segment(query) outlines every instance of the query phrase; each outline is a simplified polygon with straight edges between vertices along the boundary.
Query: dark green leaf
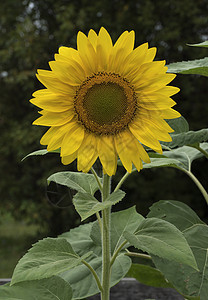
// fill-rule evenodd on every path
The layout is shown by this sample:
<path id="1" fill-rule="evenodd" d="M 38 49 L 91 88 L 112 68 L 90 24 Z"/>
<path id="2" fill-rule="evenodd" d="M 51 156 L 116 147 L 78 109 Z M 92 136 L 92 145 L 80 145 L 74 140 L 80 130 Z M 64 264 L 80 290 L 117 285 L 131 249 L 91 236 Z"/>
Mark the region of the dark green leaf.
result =
<path id="1" fill-rule="evenodd" d="M 66 186 L 79 192 L 86 193 L 88 193 L 92 195 L 99 189 L 98 184 L 94 176 L 95 175 L 78 172 L 59 172 L 50 176 L 47 180 L 50 182 L 52 181 L 58 184 Z"/>
<path id="2" fill-rule="evenodd" d="M 206 76 L 208 76 L 208 58 L 206 57 L 202 59 L 200 59 L 189 61 L 185 61 L 174 63 L 168 65 L 167 64 L 168 70 L 167 72 L 172 73 L 191 74 L 196 74 Z"/>
<path id="3" fill-rule="evenodd" d="M 140 223 L 145 219 L 142 215 L 138 214 L 135 207 L 131 207 L 131 208 L 122 211 L 116 212 L 111 214 L 111 250 L 112 254 L 124 241 L 125 239 L 123 235 L 125 231 L 128 231 L 134 233 L 138 227 Z M 91 237 L 95 244 L 100 246 L 101 248 L 101 234 L 98 222 L 95 222 L 92 227 L 91 233 Z"/>
<path id="4" fill-rule="evenodd" d="M 208 226 L 201 224 L 196 224 L 184 231 L 184 235 L 190 246 L 193 252 L 198 265 L 199 271 L 196 270 L 182 263 L 177 263 L 174 261 L 170 261 L 154 256 L 152 258 L 156 266 L 165 276 L 181 294 L 194 297 L 199 297 L 200 295 L 200 300 L 207 300 L 208 290 Z"/>
<path id="5" fill-rule="evenodd" d="M 118 191 L 112 193 L 104 202 L 100 202 L 94 197 L 88 193 L 85 193 L 79 192 L 74 196 L 73 201 L 75 208 L 81 217 L 82 221 L 96 213 L 100 211 L 110 207 L 114 205 L 123 199 L 126 193 L 120 190 L 116 190 Z"/>
<path id="6" fill-rule="evenodd" d="M 129 277 L 135 278 L 136 279 L 141 283 L 149 286 L 166 288 L 171 287 L 173 286 L 169 283 L 168 282 L 160 271 L 152 267 L 147 265 L 137 264 L 132 264 L 130 269 L 126 276 Z"/>
<path id="7" fill-rule="evenodd" d="M 72 287 L 73 291 L 73 297 L 76 299 L 82 299 L 97 294 L 99 290 L 90 270 L 84 265 L 80 265 L 60 275 L 63 279 L 70 283 Z M 110 282 L 111 287 L 118 283 L 127 273 L 131 265 L 131 259 L 124 254 L 120 254 L 116 259 L 114 263 L 112 268 L 111 279 L 111 284 Z M 89 261 L 90 264 L 96 272 L 101 280 L 102 268 L 102 256 L 99 257 L 95 257 Z"/>
<path id="8" fill-rule="evenodd" d="M 150 207 L 150 211 L 147 217 L 150 218 L 154 217 L 162 219 L 167 221 L 171 223 L 177 227 L 180 231 L 182 231 L 188 228 L 189 228 L 195 224 L 204 224 L 190 207 L 183 203 L 178 201 L 161 200 L 155 203 Z"/>
<path id="9" fill-rule="evenodd" d="M 72 299 L 72 290 L 70 286 L 66 281 L 59 277 L 56 276 L 46 279 L 31 281 L 27 281 L 16 284 L 12 286 L 0 286 L 0 300 L 57 300 L 68 300 Z"/>
<path id="10" fill-rule="evenodd" d="M 80 264 L 83 259 L 91 255 L 91 252 L 86 253 L 84 256 L 80 257 L 75 253 L 70 244 L 66 239 L 60 238 L 46 238 L 34 244 L 32 248 L 21 258 L 16 267 L 13 274 L 12 279 L 12 285 L 19 282 L 47 278 L 75 267 L 76 265 Z"/>
<path id="11" fill-rule="evenodd" d="M 137 230 L 134 234 L 130 232 L 125 232 L 124 235 L 131 245 L 148 253 L 151 255 L 153 254 L 165 259 L 172 260 L 189 265 L 197 269 L 196 261 L 190 248 L 186 240 L 181 232 L 172 224 L 163 220 L 155 218 L 149 218 L 141 222 Z"/>
<path id="12" fill-rule="evenodd" d="M 197 143 L 199 143 L 206 142 L 208 139 L 208 129 L 203 129 L 196 131 L 192 131 L 177 133 L 171 133 L 172 141 L 168 143 L 166 142 L 162 142 L 160 143 L 169 147 L 169 148 L 173 148 L 180 147 L 187 145 L 193 145 Z"/>
<path id="13" fill-rule="evenodd" d="M 185 118 L 182 115 L 181 117 L 173 119 L 169 119 L 165 121 L 171 126 L 171 127 L 174 131 L 174 134 L 176 134 L 184 132 L 188 132 L 189 130 L 189 125 Z"/>

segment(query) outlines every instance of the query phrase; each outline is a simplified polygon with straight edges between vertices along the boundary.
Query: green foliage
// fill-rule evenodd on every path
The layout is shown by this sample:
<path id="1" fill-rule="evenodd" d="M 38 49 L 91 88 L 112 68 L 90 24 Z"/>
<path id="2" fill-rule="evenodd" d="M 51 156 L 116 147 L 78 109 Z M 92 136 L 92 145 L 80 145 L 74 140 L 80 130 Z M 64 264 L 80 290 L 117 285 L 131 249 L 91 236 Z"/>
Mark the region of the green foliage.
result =
<path id="1" fill-rule="evenodd" d="M 204 42 L 196 44 L 187 44 L 188 46 L 201 47 L 208 47 L 208 41 L 204 41 Z"/>
<path id="2" fill-rule="evenodd" d="M 91 251 L 80 257 L 76 254 L 72 248 L 69 242 L 64 239 L 57 239 L 47 238 L 40 241 L 33 245 L 33 246 L 28 252 L 18 263 L 14 271 L 12 278 L 12 284 L 24 281 L 48 278 L 59 273 L 63 272 L 68 269 L 73 268 L 77 265 L 81 263 L 81 261 L 91 254 Z"/>
<path id="3" fill-rule="evenodd" d="M 197 224 L 204 224 L 192 209 L 188 206 L 182 202 L 176 201 L 161 200 L 154 204 L 150 207 L 150 211 L 147 217 L 151 217 L 149 218 L 156 217 L 165 220 L 173 224 L 181 231 L 183 231 L 188 228 Z"/>
<path id="4" fill-rule="evenodd" d="M 95 178 L 92 174 L 86 174 L 78 172 L 61 172 L 51 175 L 47 180 L 49 184 L 52 181 L 58 184 L 64 185 L 79 192 L 84 193 L 89 193 L 90 195 L 94 195 L 94 193 L 99 189 L 98 184 Z"/>
<path id="5" fill-rule="evenodd" d="M 72 290 L 69 284 L 65 281 L 59 277 L 55 276 L 48 279 L 37 280 L 35 281 L 27 281 L 11 286 L 5 286 L 1 287 L 0 292 L 0 300 L 29 300 L 27 299 L 34 300 L 38 299 L 41 300 L 68 300 L 72 299 Z"/>
<path id="6" fill-rule="evenodd" d="M 125 232 L 124 235 L 131 245 L 148 253 L 152 255 L 156 255 L 164 259 L 170 260 L 189 265 L 193 268 L 197 269 L 197 265 L 192 252 L 189 247 L 186 240 L 180 231 L 173 225 L 163 220 L 159 220 L 158 218 L 149 218 L 142 221 L 134 234 L 130 232 Z"/>
<path id="7" fill-rule="evenodd" d="M 179 227 L 182 231 L 195 257 L 199 270 L 198 271 L 184 264 L 183 262 L 179 264 L 171 260 L 162 259 L 157 256 L 152 256 L 154 262 L 156 266 L 176 289 L 187 298 L 190 296 L 195 297 L 200 297 L 201 300 L 206 300 L 208 289 L 208 270 L 207 261 L 208 245 L 207 241 L 208 231 L 208 226 L 202 223 L 191 209 L 184 204 L 174 201 L 161 201 L 151 208 L 149 216 L 163 219 Z M 178 207 L 178 213 L 176 212 Z"/>
<path id="8" fill-rule="evenodd" d="M 165 278 L 163 274 L 158 270 L 152 267 L 147 265 L 137 264 L 132 264 L 130 269 L 128 273 L 127 272 L 127 277 L 129 277 L 137 279 L 140 283 L 150 286 L 164 288 L 171 288 L 172 286 Z"/>
<path id="9" fill-rule="evenodd" d="M 172 73 L 191 74 L 195 74 L 199 75 L 208 76 L 208 59 L 206 56 L 205 58 L 191 61 L 185 61 L 174 63 L 167 65 L 168 67 L 168 72 Z"/>
<path id="10" fill-rule="evenodd" d="M 92 194 L 79 192 L 74 196 L 73 201 L 75 208 L 81 217 L 82 221 L 98 212 L 107 208 L 110 208 L 111 206 L 116 204 L 124 198 L 125 194 L 122 190 L 118 190 L 117 191 L 112 193 L 106 200 L 105 202 L 100 202 L 94 197 L 91 195 Z"/>

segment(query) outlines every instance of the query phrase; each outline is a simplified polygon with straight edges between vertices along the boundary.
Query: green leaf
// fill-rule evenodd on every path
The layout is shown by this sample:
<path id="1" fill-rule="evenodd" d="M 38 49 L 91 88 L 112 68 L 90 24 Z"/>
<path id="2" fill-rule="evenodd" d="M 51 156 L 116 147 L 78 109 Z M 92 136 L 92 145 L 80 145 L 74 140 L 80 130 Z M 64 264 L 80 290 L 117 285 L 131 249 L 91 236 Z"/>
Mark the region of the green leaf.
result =
<path id="1" fill-rule="evenodd" d="M 208 47 L 208 41 L 205 41 L 200 43 L 194 44 L 187 44 L 188 46 L 201 47 Z"/>
<path id="2" fill-rule="evenodd" d="M 53 153 L 60 153 L 60 149 L 52 151 L 47 151 L 47 149 L 40 149 L 42 150 L 38 150 L 31 153 L 25 156 L 22 160 L 23 161 L 27 158 L 31 156 L 46 155 L 44 154 Z"/>
<path id="3" fill-rule="evenodd" d="M 100 237 L 100 232 L 99 227 L 97 232 L 98 236 L 94 240 L 94 236 L 95 232 L 91 230 L 97 222 L 97 221 L 85 224 L 73 229 L 68 232 L 61 235 L 63 237 L 67 239 L 79 255 L 83 255 L 84 253 L 89 251 L 93 251 L 93 255 L 92 255 L 85 260 L 95 269 L 100 279 L 101 278 L 102 258 L 102 251 Z M 79 299 L 88 297 L 95 294 L 99 292 L 98 288 L 93 276 L 88 268 L 84 265 L 80 265 L 60 275 L 70 283 L 74 291 L 73 297 Z M 122 253 L 117 257 L 113 265 L 112 272 L 111 287 L 117 283 L 125 276 L 129 269 L 131 265 L 131 259 Z M 128 228 L 138 227 L 137 219 L 134 212 L 136 208 L 131 208 L 129 212 L 129 220 L 126 221 Z M 113 213 L 112 216 L 117 214 L 117 218 L 112 218 L 113 227 L 114 227 L 116 231 L 116 223 L 121 216 L 119 211 L 119 213 Z M 118 230 L 122 226 L 118 224 Z M 130 215 L 132 218 L 132 222 L 131 224 Z M 134 221 L 136 224 L 133 226 Z M 138 221 L 141 219 L 138 217 Z M 91 238 L 93 235 L 93 239 Z"/>
<path id="4" fill-rule="evenodd" d="M 176 134 L 189 131 L 189 125 L 185 118 L 182 115 L 181 117 L 173 119 L 169 119 L 165 121 L 171 126 L 171 127 L 174 131 L 174 134 Z"/>
<path id="5" fill-rule="evenodd" d="M 123 235 L 125 231 L 128 231 L 134 233 L 138 227 L 140 223 L 144 220 L 143 216 L 137 213 L 136 208 L 135 206 L 134 206 L 130 208 L 122 211 L 116 212 L 111 214 L 111 250 L 112 254 L 124 241 L 125 240 L 124 235 Z M 101 248 L 101 234 L 98 222 L 95 222 L 92 227 L 91 233 L 91 237 L 95 244 L 100 246 Z"/>
<path id="6" fill-rule="evenodd" d="M 167 73 L 168 72 L 172 73 L 191 74 L 196 74 L 206 76 L 208 76 L 208 57 L 204 57 L 206 58 L 189 61 L 185 61 L 174 63 L 167 65 L 168 69 Z"/>
<path id="7" fill-rule="evenodd" d="M 72 287 L 73 291 L 73 299 L 82 299 L 97 294 L 99 290 L 95 281 L 89 269 L 85 265 L 81 265 L 76 267 L 71 270 L 60 275 L 63 279 L 70 283 Z M 131 265 L 131 259 L 124 254 L 120 254 L 116 259 L 112 267 L 111 280 L 110 285 L 111 287 L 115 285 L 125 276 L 129 269 Z M 96 272 L 101 281 L 102 273 L 102 256 L 91 259 L 90 264 Z"/>
<path id="8" fill-rule="evenodd" d="M 187 170 L 190 170 L 192 162 L 196 159 L 203 157 L 203 154 L 198 150 L 192 147 L 185 146 L 169 151 L 164 151 L 163 154 L 170 159 L 174 159 L 178 160 L 179 163 L 176 165 L 180 167 L 181 166 Z M 203 150 L 207 151 L 208 149 L 208 143 L 203 143 L 199 145 Z"/>
<path id="9" fill-rule="evenodd" d="M 91 252 L 86 253 L 84 256 L 80 257 L 75 253 L 70 244 L 66 239 L 56 238 L 46 238 L 34 244 L 32 248 L 21 258 L 16 267 L 13 274 L 12 279 L 12 285 L 19 282 L 47 278 L 75 267 L 76 265 L 80 264 L 82 260 L 91 255 Z"/>
<path id="10" fill-rule="evenodd" d="M 170 167 L 181 168 L 189 171 L 191 167 L 191 163 L 196 159 L 204 156 L 203 155 L 203 154 L 195 148 L 187 146 L 184 146 L 179 148 L 168 151 L 164 151 L 162 155 L 155 155 L 158 157 L 152 157 L 151 159 L 151 163 L 143 163 L 143 168 L 145 169 L 163 167 Z M 203 143 L 199 145 L 203 150 L 207 151 L 208 149 L 208 143 Z"/>
<path id="11" fill-rule="evenodd" d="M 81 217 L 82 221 L 94 214 L 117 203 L 123 199 L 126 193 L 120 190 L 116 190 L 118 191 L 112 193 L 105 201 L 106 202 L 100 202 L 94 197 L 88 193 L 85 193 L 79 192 L 74 196 L 73 201 L 75 208 Z"/>
<path id="12" fill-rule="evenodd" d="M 208 129 L 206 128 L 207 129 L 203 129 L 196 131 L 192 131 L 177 133 L 171 133 L 172 141 L 168 143 L 166 142 L 162 142 L 160 143 L 169 147 L 169 148 L 173 148 L 180 147 L 187 145 L 193 145 L 199 143 L 206 142 L 208 139 Z"/>
<path id="13" fill-rule="evenodd" d="M 181 294 L 185 295 L 185 299 L 189 296 L 196 297 L 200 296 L 200 300 L 207 300 L 208 290 L 208 226 L 201 224 L 196 224 L 184 231 L 184 235 L 190 246 L 193 252 L 198 265 L 199 271 L 196 270 L 182 263 L 177 263 L 174 261 L 170 261 L 154 256 L 152 256 L 153 261 L 156 266 L 165 276 Z"/>
<path id="14" fill-rule="evenodd" d="M 190 248 L 186 240 L 181 232 L 172 224 L 163 220 L 155 218 L 149 218 L 140 223 L 136 233 L 125 232 L 124 235 L 131 245 L 148 253 L 151 255 L 155 255 L 172 261 L 172 260 L 189 265 L 192 267 L 197 269 L 196 261 Z"/>
<path id="15" fill-rule="evenodd" d="M 132 264 L 130 269 L 126 276 L 127 277 L 129 277 L 137 279 L 140 283 L 150 286 L 155 287 L 165 288 L 172 287 L 170 288 L 174 287 L 168 282 L 160 271 L 152 267 L 147 265 L 137 264 Z"/>
<path id="16" fill-rule="evenodd" d="M 46 279 L 31 281 L 27 281 L 16 284 L 12 286 L 0 286 L 0 300 L 57 300 L 68 300 L 72 299 L 72 290 L 70 286 L 66 281 L 59 277 L 56 276 Z"/>
<path id="17" fill-rule="evenodd" d="M 69 242 L 76 253 L 80 256 L 84 255 L 87 252 L 94 251 L 92 252 L 98 256 L 101 256 L 102 249 L 100 243 L 99 245 L 95 244 L 90 235 L 92 228 L 97 221 L 89 223 L 88 223 L 72 229 L 68 232 L 64 233 L 60 235 L 60 238 L 64 238 Z"/>
<path id="18" fill-rule="evenodd" d="M 165 220 L 171 223 L 177 227 L 180 231 L 182 231 L 196 224 L 204 224 L 190 207 L 183 203 L 178 201 L 161 200 L 155 203 L 150 207 L 150 211 L 147 217 L 150 218 L 154 217 Z"/>
<path id="19" fill-rule="evenodd" d="M 92 195 L 99 189 L 98 184 L 96 180 L 92 174 L 88 174 L 79 172 L 59 172 L 52 175 L 48 178 L 48 182 L 54 182 L 58 184 L 66 186 L 79 192 L 86 193 L 84 192 L 88 193 Z"/>

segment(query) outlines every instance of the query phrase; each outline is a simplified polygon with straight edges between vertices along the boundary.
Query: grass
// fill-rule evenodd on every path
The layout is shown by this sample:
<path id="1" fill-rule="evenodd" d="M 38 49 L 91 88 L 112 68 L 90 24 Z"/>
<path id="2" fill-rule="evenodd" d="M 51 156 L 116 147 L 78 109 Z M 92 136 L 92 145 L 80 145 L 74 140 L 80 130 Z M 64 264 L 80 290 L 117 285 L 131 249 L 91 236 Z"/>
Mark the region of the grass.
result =
<path id="1" fill-rule="evenodd" d="M 42 236 L 40 232 L 40 228 L 35 225 L 28 225 L 23 222 L 18 222 L 13 219 L 10 215 L 4 215 L 0 221 L 0 278 L 10 278 L 16 265 L 18 261 L 26 252 L 30 248 L 32 244 L 38 240 L 38 233 Z"/>

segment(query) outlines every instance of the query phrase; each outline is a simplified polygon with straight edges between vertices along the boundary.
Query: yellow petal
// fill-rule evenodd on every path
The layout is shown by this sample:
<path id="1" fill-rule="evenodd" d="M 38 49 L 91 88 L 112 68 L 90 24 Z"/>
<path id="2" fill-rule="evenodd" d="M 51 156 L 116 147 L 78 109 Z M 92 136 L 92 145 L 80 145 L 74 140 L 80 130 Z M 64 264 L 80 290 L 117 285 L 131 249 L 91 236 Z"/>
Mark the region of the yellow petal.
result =
<path id="1" fill-rule="evenodd" d="M 63 125 L 70 121 L 73 118 L 74 114 L 73 110 L 70 110 L 58 113 L 45 111 L 44 110 L 41 112 L 42 116 L 37 119 L 33 122 L 33 125 L 51 126 L 58 126 Z"/>
<path id="2" fill-rule="evenodd" d="M 64 125 L 59 127 L 51 127 L 55 129 L 55 130 L 52 137 L 48 143 L 47 151 L 52 151 L 57 149 L 61 147 L 63 139 L 65 135 L 71 127 L 70 123 L 68 123 Z"/>
<path id="3" fill-rule="evenodd" d="M 75 49 L 68 47 L 61 46 L 59 49 L 59 53 L 60 55 L 65 57 L 65 60 L 66 58 L 69 62 L 74 61 L 75 61 L 81 65 L 82 67 L 83 63 L 80 57 L 79 52 Z"/>
<path id="4" fill-rule="evenodd" d="M 93 46 L 96 51 L 98 37 L 95 31 L 91 29 L 90 30 L 88 34 L 88 38 L 90 42 Z"/>
<path id="5" fill-rule="evenodd" d="M 88 39 L 85 34 L 80 31 L 79 30 L 77 37 L 77 45 L 80 57 L 82 60 L 84 67 L 85 65 L 85 70 L 87 75 L 91 75 L 93 73 L 97 71 L 97 57 L 95 53 L 95 51 L 92 45 Z"/>
<path id="6" fill-rule="evenodd" d="M 74 86 L 79 86 L 81 83 L 85 78 L 85 73 L 80 70 L 77 68 L 65 62 L 53 61 L 52 61 L 48 63 L 54 73 L 57 77 L 58 78 L 65 83 Z"/>
<path id="7" fill-rule="evenodd" d="M 64 94 L 68 94 L 73 95 L 75 92 L 76 91 L 74 87 L 68 84 L 66 84 L 61 81 L 54 75 L 52 71 L 48 71 L 50 72 L 50 75 L 42 75 L 39 70 L 38 73 L 40 73 L 36 75 L 39 81 L 48 88 L 51 92 Z"/>
<path id="8" fill-rule="evenodd" d="M 126 168 L 127 172 L 131 173 L 132 169 L 132 161 L 138 171 L 142 168 L 142 164 L 141 159 L 146 162 L 150 162 L 149 156 L 148 155 L 142 146 L 131 133 L 128 129 L 122 132 L 115 136 L 115 143 L 118 154 L 124 167 Z"/>
<path id="9" fill-rule="evenodd" d="M 119 38 L 115 44 L 112 50 L 109 61 L 109 70 L 111 71 L 118 72 L 122 72 L 123 68 L 124 68 L 123 63 L 123 62 L 128 55 L 133 51 L 135 35 L 134 31 L 130 31 L 132 32 L 124 32 Z"/>
<path id="10" fill-rule="evenodd" d="M 136 85 L 135 83 L 135 90 L 138 91 L 142 91 L 144 90 L 154 92 L 152 91 L 156 91 L 160 89 L 169 83 L 174 79 L 176 75 L 174 74 L 165 74 L 163 75 L 155 76 L 155 78 L 148 81 L 148 80 L 143 81 L 143 80 L 138 81 Z"/>
<path id="11" fill-rule="evenodd" d="M 48 144 L 51 140 L 52 139 L 54 134 L 56 131 L 56 127 L 51 127 L 53 128 L 48 129 L 44 135 L 42 137 L 40 141 L 40 144 L 43 145 L 48 145 Z"/>
<path id="12" fill-rule="evenodd" d="M 146 94 L 138 93 L 137 92 L 138 102 L 138 106 L 148 110 L 163 110 L 169 108 L 170 108 L 176 104 L 177 103 L 170 98 L 162 94 L 160 94 L 156 92 L 153 93 Z"/>
<path id="13" fill-rule="evenodd" d="M 80 146 L 84 138 L 84 130 L 82 126 L 75 121 L 76 122 L 71 122 L 71 127 L 66 134 L 63 140 L 61 147 L 61 156 L 66 156 L 70 155 L 79 149 Z"/>
<path id="14" fill-rule="evenodd" d="M 79 149 L 78 148 L 78 153 L 77 158 L 78 156 L 77 163 L 77 167 L 79 171 L 84 170 L 89 170 L 92 166 L 95 155 L 96 154 L 97 156 L 96 145 L 96 140 L 92 134 L 85 133 L 85 136 L 83 141 Z"/>
<path id="15" fill-rule="evenodd" d="M 73 109 L 73 98 L 68 96 L 63 95 L 59 94 L 49 93 L 42 96 L 38 96 L 37 98 L 33 98 L 29 101 L 33 104 L 41 108 L 51 112 L 63 112 L 70 109 Z M 36 93 L 32 94 L 35 95 L 35 94 Z"/>
<path id="16" fill-rule="evenodd" d="M 117 157 L 113 140 L 112 136 L 101 136 L 97 137 L 97 148 L 98 154 L 100 161 L 104 168 L 106 172 L 109 176 L 111 176 L 115 174 L 117 165 Z"/>
<path id="17" fill-rule="evenodd" d="M 151 47 L 153 48 L 149 48 L 146 56 L 144 60 L 144 63 L 152 62 L 155 57 L 157 49 L 156 47 Z"/>
<path id="18" fill-rule="evenodd" d="M 170 119 L 179 118 L 181 115 L 179 112 L 171 108 L 170 108 L 166 110 L 163 110 L 159 111 L 159 115 L 163 118 L 166 119 Z"/>
<path id="19" fill-rule="evenodd" d="M 64 165 L 68 165 L 69 164 L 75 160 L 77 156 L 77 152 L 74 152 L 73 154 L 65 156 L 62 157 L 61 160 Z"/>
<path id="20" fill-rule="evenodd" d="M 101 28 L 99 32 L 97 44 L 97 53 L 98 63 L 98 67 L 100 71 L 106 70 L 108 67 L 108 63 L 109 57 L 111 53 L 112 49 L 112 41 L 110 36 L 106 30 L 102 27 Z"/>
<path id="21" fill-rule="evenodd" d="M 146 128 L 142 126 L 142 121 L 141 119 L 140 123 L 132 122 L 134 123 L 129 124 L 129 128 L 132 133 L 141 143 L 154 150 L 162 154 L 162 148 L 159 142 L 150 132 L 146 130 Z"/>

